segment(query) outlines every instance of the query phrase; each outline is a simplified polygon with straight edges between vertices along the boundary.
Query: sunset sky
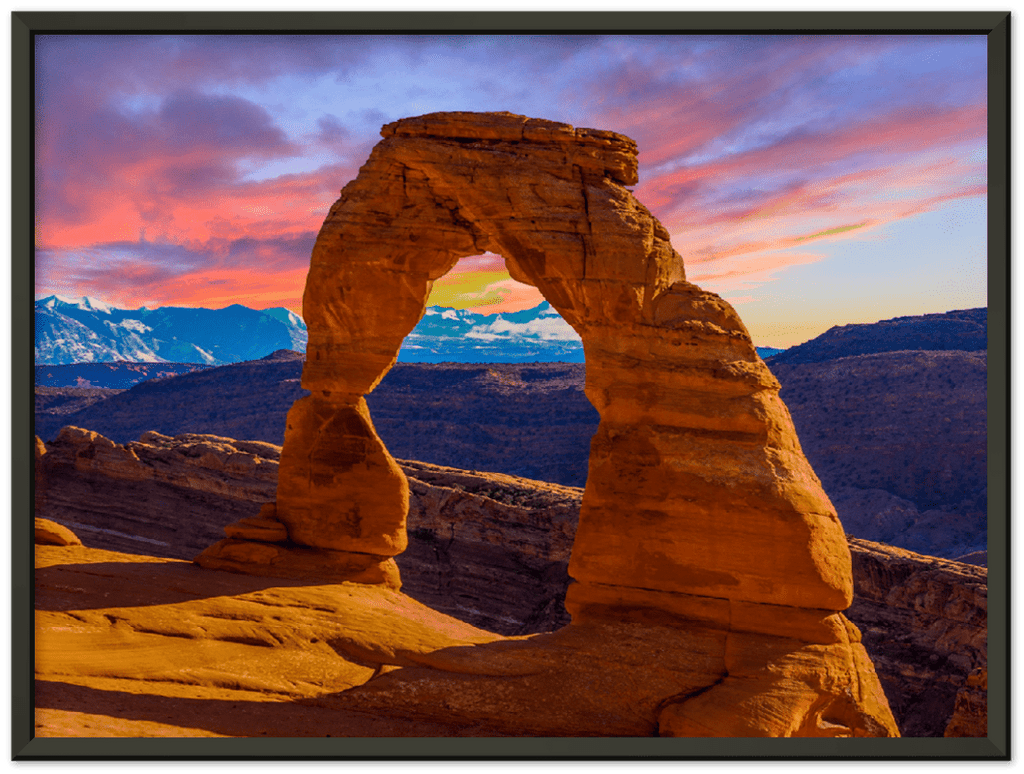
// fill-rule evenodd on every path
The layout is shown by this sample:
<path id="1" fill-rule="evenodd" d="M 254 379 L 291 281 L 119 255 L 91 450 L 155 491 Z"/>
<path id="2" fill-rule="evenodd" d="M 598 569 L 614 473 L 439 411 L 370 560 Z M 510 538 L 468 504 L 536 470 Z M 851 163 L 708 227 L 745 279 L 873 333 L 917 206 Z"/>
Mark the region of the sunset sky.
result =
<path id="1" fill-rule="evenodd" d="M 447 110 L 506 111 L 624 133 L 640 144 L 640 181 L 633 192 L 666 226 L 692 280 L 734 303 L 758 346 L 791 346 L 836 325 L 986 305 L 986 40 L 984 36 L 677 36 L 43 36 L 36 38 L 36 295 L 91 296 L 115 306 L 289 307 L 298 313 L 311 249 L 325 213 L 380 138 L 380 126 L 402 117 Z M 512 282 L 497 255 L 465 259 L 437 285 L 429 303 L 491 312 L 532 307 L 542 300 L 535 289 Z"/>

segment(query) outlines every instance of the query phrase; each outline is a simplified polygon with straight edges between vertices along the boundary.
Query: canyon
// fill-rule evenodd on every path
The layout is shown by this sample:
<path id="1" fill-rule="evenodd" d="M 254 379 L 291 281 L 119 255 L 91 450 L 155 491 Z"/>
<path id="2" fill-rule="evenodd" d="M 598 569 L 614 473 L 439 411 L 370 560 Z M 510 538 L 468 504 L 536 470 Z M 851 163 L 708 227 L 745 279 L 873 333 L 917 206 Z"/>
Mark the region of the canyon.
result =
<path id="1" fill-rule="evenodd" d="M 916 350 L 854 355 L 813 363 L 766 363 L 778 379 L 803 449 L 849 534 L 953 560 L 973 553 L 972 561 L 984 563 L 987 546 L 987 357 L 985 352 Z M 393 455 L 451 467 L 502 473 L 578 487 L 585 483 L 590 445 L 599 417 L 584 393 L 586 367 L 582 364 L 398 364 L 393 367 L 367 399 L 377 432 Z M 305 393 L 300 386 L 302 354 L 284 351 L 261 360 L 144 382 L 127 391 L 36 387 L 36 433 L 52 440 L 66 424 L 87 427 L 124 444 L 153 429 L 172 436 L 192 431 L 282 444 L 288 407 Z M 859 334 L 884 341 L 887 326 L 880 324 Z"/>

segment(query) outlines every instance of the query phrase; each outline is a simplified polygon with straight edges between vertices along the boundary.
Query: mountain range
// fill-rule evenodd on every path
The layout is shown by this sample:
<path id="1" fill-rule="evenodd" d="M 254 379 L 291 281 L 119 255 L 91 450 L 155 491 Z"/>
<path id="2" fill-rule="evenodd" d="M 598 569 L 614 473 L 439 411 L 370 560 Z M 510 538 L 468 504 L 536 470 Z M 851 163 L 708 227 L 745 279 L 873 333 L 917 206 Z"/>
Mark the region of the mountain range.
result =
<path id="1" fill-rule="evenodd" d="M 221 309 L 169 307 L 129 310 L 116 308 L 88 297 L 77 299 L 50 296 L 35 302 L 36 333 L 35 358 L 37 366 L 128 361 L 139 363 L 171 363 L 221 365 L 258 359 L 278 350 L 305 351 L 308 337 L 304 321 L 286 308 L 256 310 L 237 304 Z M 585 362 L 581 338 L 546 300 L 533 309 L 484 315 L 470 310 L 431 306 L 405 340 L 398 356 L 399 363 L 466 363 Z M 782 350 L 757 348 L 763 358 Z"/>
<path id="2" fill-rule="evenodd" d="M 124 361 L 158 363 L 195 363 L 218 365 L 257 359 L 279 349 L 305 349 L 307 339 L 306 328 L 299 316 L 285 308 L 256 310 L 237 304 L 221 309 L 170 307 L 129 310 L 115 308 L 91 298 L 69 299 L 54 295 L 35 301 L 35 360 L 37 365 Z"/>

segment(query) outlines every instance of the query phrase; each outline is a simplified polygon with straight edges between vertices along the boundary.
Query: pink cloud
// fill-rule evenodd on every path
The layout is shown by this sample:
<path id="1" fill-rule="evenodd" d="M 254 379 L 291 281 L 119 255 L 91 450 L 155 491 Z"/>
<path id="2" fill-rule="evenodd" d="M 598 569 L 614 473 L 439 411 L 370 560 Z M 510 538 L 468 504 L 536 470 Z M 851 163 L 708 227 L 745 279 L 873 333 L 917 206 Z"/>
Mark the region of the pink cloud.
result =
<path id="1" fill-rule="evenodd" d="M 45 257 L 39 266 L 43 282 L 80 278 L 112 293 L 127 282 L 139 285 L 122 293 L 219 304 L 230 287 L 243 294 L 243 262 L 259 271 L 252 297 L 287 297 L 297 304 L 307 255 L 298 247 L 317 231 L 327 210 L 378 138 L 359 134 L 333 115 L 312 115 L 307 129 L 292 137 L 279 128 L 270 108 L 222 92 L 226 84 L 259 83 L 283 74 L 337 75 L 364 65 L 383 48 L 405 49 L 382 40 L 270 39 L 257 61 L 237 38 L 181 39 L 139 37 L 41 40 L 50 53 L 39 65 L 37 244 Z M 961 159 L 964 150 L 983 148 L 988 116 L 976 90 L 964 105 L 934 73 L 907 81 L 876 105 L 848 107 L 830 74 L 852 67 L 866 83 L 890 84 L 904 75 L 876 68 L 880 54 L 909 45 L 898 38 L 749 38 L 697 39 L 694 45 L 670 39 L 597 41 L 595 51 L 616 53 L 562 95 L 588 117 L 586 124 L 623 132 L 640 141 L 641 181 L 636 194 L 668 227 L 693 276 L 740 283 L 766 281 L 790 264 L 813 259 L 789 248 L 827 240 L 862 238 L 878 225 L 932 209 L 952 199 L 985 194 L 985 163 Z M 281 169 L 294 158 L 321 164 L 317 170 L 250 181 L 245 172 L 269 163 Z M 134 245 L 136 263 L 81 257 L 90 245 L 99 251 L 113 244 Z M 532 305 L 540 299 L 533 288 L 502 284 L 502 305 Z M 454 273 L 503 270 L 500 256 L 464 258 Z M 551 65 L 586 41 L 562 42 Z M 147 67 L 125 69 L 123 62 L 141 62 Z M 429 56 L 431 42 L 416 41 Z M 201 92 L 213 84 L 218 94 Z"/>

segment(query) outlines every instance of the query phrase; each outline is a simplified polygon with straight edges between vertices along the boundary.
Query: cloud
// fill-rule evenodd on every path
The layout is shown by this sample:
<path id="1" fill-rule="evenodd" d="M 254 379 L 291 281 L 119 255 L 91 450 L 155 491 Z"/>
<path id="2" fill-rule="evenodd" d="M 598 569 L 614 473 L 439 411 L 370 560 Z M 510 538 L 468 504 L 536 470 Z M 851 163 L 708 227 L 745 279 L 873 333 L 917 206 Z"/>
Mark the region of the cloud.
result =
<path id="1" fill-rule="evenodd" d="M 476 328 L 466 333 L 466 337 L 490 341 L 500 339 L 535 339 L 545 341 L 581 341 L 579 334 L 559 315 L 550 315 L 522 323 L 518 323 L 499 318 L 493 322 Z M 490 309 L 484 313 L 491 313 Z"/>
<path id="2" fill-rule="evenodd" d="M 93 295 L 117 306 L 132 308 L 142 305 L 225 306 L 236 302 L 259 308 L 267 306 L 287 306 L 295 310 L 301 308 L 301 298 L 315 233 L 307 233 L 293 237 L 217 239 L 191 246 L 144 241 L 107 243 L 69 250 L 37 249 L 36 274 L 36 293 L 81 294 L 81 288 L 88 288 Z"/>
<path id="3" fill-rule="evenodd" d="M 41 36 L 37 48 L 37 238 L 44 280 L 80 295 L 102 295 L 84 282 L 130 295 L 132 282 L 158 297 L 221 299 L 230 287 L 244 294 L 244 266 L 283 283 L 278 293 L 298 299 L 312 238 L 342 186 L 358 172 L 385 121 L 440 109 L 504 109 L 623 132 L 639 141 L 641 182 L 636 195 L 665 223 L 692 276 L 735 285 L 771 281 L 830 241 L 871 238 L 879 225 L 985 192 L 985 40 L 942 36 L 283 36 Z M 499 255 L 465 259 L 434 287 L 448 302 L 493 311 L 534 306 L 540 292 L 510 280 Z"/>
<path id="4" fill-rule="evenodd" d="M 326 114 L 317 119 L 317 132 L 315 136 L 314 141 L 319 144 L 335 147 L 341 145 L 351 137 L 351 133 L 345 126 L 338 117 L 332 114 Z"/>
<path id="5" fill-rule="evenodd" d="M 224 209 L 222 198 L 233 189 L 244 194 L 240 171 L 241 161 L 295 156 L 299 148 L 287 138 L 264 108 L 242 99 L 178 91 L 162 100 L 158 106 L 132 115 L 101 104 L 62 120 L 45 121 L 37 141 L 37 212 L 39 241 L 44 245 L 84 244 L 127 239 L 144 227 L 161 227 L 166 231 L 190 232 L 199 212 Z"/>

